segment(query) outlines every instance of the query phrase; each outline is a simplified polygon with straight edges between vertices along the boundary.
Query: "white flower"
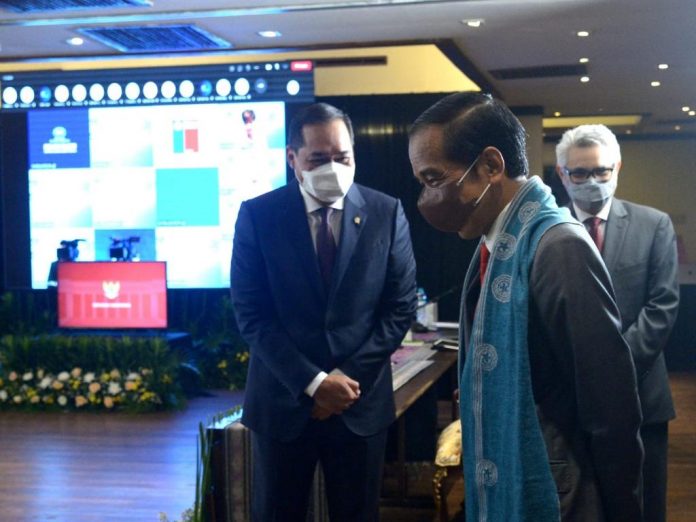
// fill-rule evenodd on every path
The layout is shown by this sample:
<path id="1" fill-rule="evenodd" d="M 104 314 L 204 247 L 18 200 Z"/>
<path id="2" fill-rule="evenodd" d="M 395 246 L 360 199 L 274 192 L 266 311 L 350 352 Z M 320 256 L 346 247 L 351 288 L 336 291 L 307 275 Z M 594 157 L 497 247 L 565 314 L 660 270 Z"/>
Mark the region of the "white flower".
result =
<path id="1" fill-rule="evenodd" d="M 20 395 L 17 395 L 13 396 L 13 401 L 18 404 L 22 402 L 23 400 L 21 396 Z"/>
<path id="2" fill-rule="evenodd" d="M 59 381 L 63 381 L 64 382 L 69 380 L 70 376 L 70 374 L 66 371 L 64 371 L 59 373 L 58 378 Z"/>
<path id="3" fill-rule="evenodd" d="M 140 374 L 136 372 L 132 372 L 128 374 L 127 379 L 127 380 L 132 381 L 137 380 L 141 380 L 141 378 L 142 378 Z"/>
<path id="4" fill-rule="evenodd" d="M 42 368 L 39 368 L 37 371 L 37 379 L 43 379 L 44 377 L 45 372 L 44 371 Z"/>
<path id="5" fill-rule="evenodd" d="M 7 400 L 8 396 L 8 394 L 6 390 L 0 390 L 0 400 L 4 402 L 5 401 Z"/>
<path id="6" fill-rule="evenodd" d="M 17 380 L 18 376 L 16 372 L 15 371 L 11 371 L 8 377 L 10 381 L 14 381 Z"/>
<path id="7" fill-rule="evenodd" d="M 59 405 L 63 406 L 67 405 L 68 401 L 67 397 L 63 395 L 60 395 L 57 400 L 57 401 Z"/>
<path id="8" fill-rule="evenodd" d="M 22 379 L 24 381 L 28 381 L 32 379 L 33 379 L 33 373 L 30 371 L 23 374 Z"/>
<path id="9" fill-rule="evenodd" d="M 47 376 L 40 381 L 38 385 L 40 389 L 45 389 L 51 386 L 52 381 L 51 377 Z"/>
<path id="10" fill-rule="evenodd" d="M 112 395 L 116 395 L 120 393 L 122 389 L 119 383 L 115 382 L 110 382 L 108 386 L 108 393 Z"/>
<path id="11" fill-rule="evenodd" d="M 95 374 L 93 372 L 89 372 L 85 374 L 83 379 L 85 383 L 89 383 L 93 382 L 95 378 Z"/>

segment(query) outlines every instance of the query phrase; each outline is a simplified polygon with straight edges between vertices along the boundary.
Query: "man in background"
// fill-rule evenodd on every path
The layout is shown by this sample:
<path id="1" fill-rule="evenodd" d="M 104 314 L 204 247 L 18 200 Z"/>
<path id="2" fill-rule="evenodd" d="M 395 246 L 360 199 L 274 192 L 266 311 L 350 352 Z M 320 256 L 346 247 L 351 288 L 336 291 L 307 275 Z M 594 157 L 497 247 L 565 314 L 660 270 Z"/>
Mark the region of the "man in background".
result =
<path id="1" fill-rule="evenodd" d="M 675 415 L 663 352 L 678 312 L 679 290 L 677 277 L 678 265 L 675 233 L 669 216 L 659 210 L 614 198 L 621 166 L 620 147 L 614 134 L 605 125 L 583 125 L 565 132 L 556 148 L 558 174 L 571 199 L 570 207 L 574 216 L 584 223 L 595 242 L 611 276 L 622 321 L 623 335 L 631 350 L 636 368 L 643 419 L 641 431 L 645 454 L 643 469 L 643 501 L 646 522 L 664 522 L 666 518 L 668 423 Z"/>
<path id="2" fill-rule="evenodd" d="M 286 186 L 241 204 L 236 226 L 231 271 L 231 296 L 239 328 L 251 350 L 242 422 L 252 431 L 252 517 L 255 522 L 305 522 L 310 489 L 317 461 L 322 465 L 331 522 L 378 521 L 380 492 L 387 428 L 395 418 L 390 356 L 400 344 L 412 320 L 416 302 L 415 265 L 407 222 L 399 200 L 354 183 L 353 129 L 348 115 L 327 104 L 314 104 L 300 111 L 290 124 L 286 159 L 296 175 Z"/>
<path id="3" fill-rule="evenodd" d="M 613 298 L 609 276 L 585 229 L 564 209 L 558 209 L 549 189 L 536 177 L 528 177 L 524 128 L 508 108 L 485 93 L 454 93 L 438 101 L 416 120 L 410 132 L 409 153 L 414 174 L 423 187 L 418 202 L 419 211 L 432 226 L 467 239 L 482 237 L 464 281 L 460 326 L 460 395 L 467 520 L 495 522 L 619 521 L 636 522 L 642 521 L 639 491 L 642 450 L 638 433 L 641 420 L 634 368 L 629 349 L 621 335 L 619 313 Z"/>

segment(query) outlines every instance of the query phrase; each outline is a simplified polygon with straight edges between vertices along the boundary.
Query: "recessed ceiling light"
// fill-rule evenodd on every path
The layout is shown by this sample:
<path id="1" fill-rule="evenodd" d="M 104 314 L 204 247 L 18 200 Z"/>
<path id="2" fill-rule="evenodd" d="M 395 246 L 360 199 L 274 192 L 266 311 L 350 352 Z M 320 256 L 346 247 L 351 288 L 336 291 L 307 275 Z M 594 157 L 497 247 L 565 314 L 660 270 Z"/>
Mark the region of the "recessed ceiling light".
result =
<path id="1" fill-rule="evenodd" d="M 554 111 L 554 115 L 555 117 L 559 117 L 561 116 L 561 112 L 557 111 L 555 113 Z"/>
<path id="2" fill-rule="evenodd" d="M 694 116 L 696 115 L 696 111 L 692 110 L 691 109 L 688 113 L 689 116 Z"/>
<path id="3" fill-rule="evenodd" d="M 625 133 L 630 135 L 631 133 L 632 135 L 632 131 L 631 129 L 627 129 L 625 132 Z"/>
<path id="4" fill-rule="evenodd" d="M 674 129 L 677 131 L 681 130 L 681 126 L 679 125 L 675 125 Z"/>
<path id="5" fill-rule="evenodd" d="M 583 57 L 579 59 L 579 63 L 587 63 L 589 62 L 589 58 L 585 57 Z"/>
<path id="6" fill-rule="evenodd" d="M 84 44 L 84 42 L 83 38 L 77 37 L 73 37 L 66 40 L 66 42 L 70 45 L 75 46 L 79 46 Z"/>
<path id="7" fill-rule="evenodd" d="M 469 27 L 475 28 L 479 28 L 483 25 L 484 21 L 483 19 L 462 19 L 461 23 Z"/>
<path id="8" fill-rule="evenodd" d="M 276 38 L 282 36 L 282 35 L 279 31 L 271 30 L 264 30 L 256 32 L 258 35 L 265 38 Z"/>
<path id="9" fill-rule="evenodd" d="M 688 106 L 684 106 L 680 109 L 684 112 L 686 112 L 690 111 L 690 107 Z"/>
<path id="10" fill-rule="evenodd" d="M 582 31 L 578 31 L 577 34 L 578 37 L 588 37 L 590 34 L 590 32 L 585 30 L 580 30 Z"/>
<path id="11" fill-rule="evenodd" d="M 665 70 L 669 68 L 669 65 L 665 63 L 660 63 L 662 64 L 658 64 L 658 69 L 663 70 Z"/>
<path id="12" fill-rule="evenodd" d="M 586 83 L 590 81 L 590 77 L 588 76 L 582 76 L 580 79 L 580 80 L 582 83 Z"/>
<path id="13" fill-rule="evenodd" d="M 659 87 L 661 84 L 661 82 L 659 81 L 652 81 L 650 85 L 653 87 Z"/>

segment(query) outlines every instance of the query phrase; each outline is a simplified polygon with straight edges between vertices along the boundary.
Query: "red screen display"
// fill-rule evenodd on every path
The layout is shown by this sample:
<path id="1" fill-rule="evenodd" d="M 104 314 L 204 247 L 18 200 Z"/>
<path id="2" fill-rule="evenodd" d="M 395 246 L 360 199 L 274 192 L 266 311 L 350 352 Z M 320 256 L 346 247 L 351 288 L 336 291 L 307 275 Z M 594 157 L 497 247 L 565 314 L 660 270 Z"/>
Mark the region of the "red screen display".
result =
<path id="1" fill-rule="evenodd" d="M 58 326 L 64 328 L 167 328 L 167 295 L 166 262 L 60 262 L 57 269 L 58 295 Z"/>

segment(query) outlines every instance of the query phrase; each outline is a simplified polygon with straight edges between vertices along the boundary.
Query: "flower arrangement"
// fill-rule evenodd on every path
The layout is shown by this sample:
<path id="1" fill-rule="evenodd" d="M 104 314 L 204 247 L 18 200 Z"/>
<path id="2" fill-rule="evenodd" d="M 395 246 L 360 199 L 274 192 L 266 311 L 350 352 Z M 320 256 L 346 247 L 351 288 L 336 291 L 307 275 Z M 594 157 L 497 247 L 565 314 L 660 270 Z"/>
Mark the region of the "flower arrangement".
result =
<path id="1" fill-rule="evenodd" d="M 125 374 L 115 368 L 108 372 L 97 373 L 93 372 L 83 372 L 81 368 L 76 367 L 69 371 L 63 371 L 56 375 L 39 368 L 36 372 L 28 371 L 21 375 L 11 370 L 4 379 L 0 377 L 0 409 L 5 405 L 17 407 L 28 406 L 67 409 L 104 409 L 109 410 L 125 408 L 134 411 L 148 411 L 162 407 L 163 401 L 159 394 L 152 391 L 156 386 L 152 382 L 153 370 L 145 368 Z"/>
<path id="2" fill-rule="evenodd" d="M 143 339 L 91 337 L 49 336 L 32 337 L 22 336 L 4 336 L 0 341 L 0 409 L 48 410 L 52 409 L 95 410 L 142 412 L 178 407 L 183 404 L 182 394 L 175 378 L 179 361 L 161 339 Z"/>

